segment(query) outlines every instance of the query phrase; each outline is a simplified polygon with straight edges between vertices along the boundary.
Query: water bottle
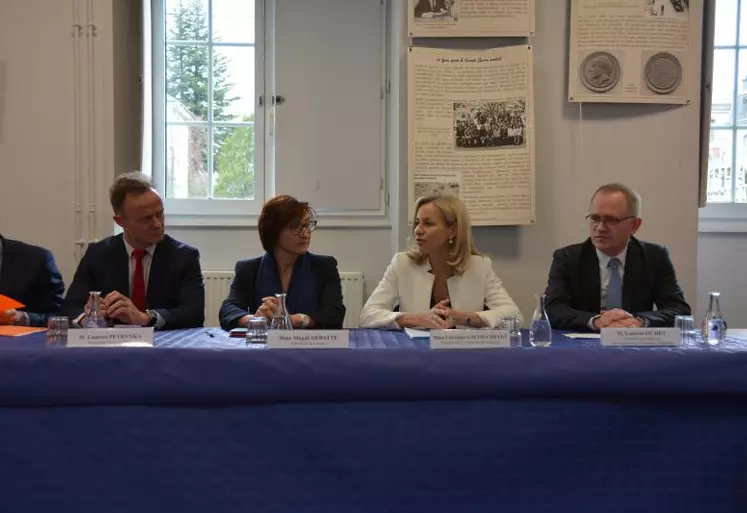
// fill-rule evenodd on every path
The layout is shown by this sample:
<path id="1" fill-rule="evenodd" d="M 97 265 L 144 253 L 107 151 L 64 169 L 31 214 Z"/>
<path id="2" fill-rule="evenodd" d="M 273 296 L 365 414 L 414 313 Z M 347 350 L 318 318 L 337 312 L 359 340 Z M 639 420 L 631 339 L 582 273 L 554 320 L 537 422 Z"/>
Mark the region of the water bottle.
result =
<path id="1" fill-rule="evenodd" d="M 89 294 L 88 307 L 88 311 L 82 322 L 82 327 L 90 329 L 93 328 L 104 328 L 108 327 L 108 323 L 105 317 L 101 313 L 101 291 L 90 291 Z"/>
<path id="2" fill-rule="evenodd" d="M 704 317 L 701 327 L 701 331 L 703 339 L 708 345 L 719 345 L 725 340 L 726 330 L 726 323 L 721 314 L 719 302 L 720 292 L 709 292 L 709 305 Z"/>
<path id="3" fill-rule="evenodd" d="M 552 335 L 551 325 L 545 309 L 546 294 L 535 294 L 536 302 L 536 307 L 533 313 L 529 336 L 530 344 L 535 347 L 548 347 L 551 345 Z"/>
<path id="4" fill-rule="evenodd" d="M 292 330 L 292 323 L 286 305 L 286 293 L 278 293 L 274 295 L 278 301 L 278 305 L 272 318 L 270 329 L 275 330 Z"/>

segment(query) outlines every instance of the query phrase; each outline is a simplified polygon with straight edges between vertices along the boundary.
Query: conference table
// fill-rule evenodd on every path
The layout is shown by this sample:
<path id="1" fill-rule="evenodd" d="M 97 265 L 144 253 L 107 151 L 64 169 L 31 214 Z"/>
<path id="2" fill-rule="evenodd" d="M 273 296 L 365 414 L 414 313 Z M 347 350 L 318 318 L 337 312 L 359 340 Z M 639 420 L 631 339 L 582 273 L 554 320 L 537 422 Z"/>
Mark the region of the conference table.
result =
<path id="1" fill-rule="evenodd" d="M 74 348 L 45 346 L 44 333 L 0 340 L 0 511 L 5 512 L 334 512 L 367 513 L 412 512 L 747 512 L 747 339 L 730 336 L 721 347 L 605 348 L 596 340 L 572 340 L 555 331 L 552 347 L 461 350 L 430 350 L 427 339 L 413 339 L 397 331 L 351 330 L 351 349 L 271 350 L 232 339 L 217 328 L 156 333 L 155 348 Z"/>

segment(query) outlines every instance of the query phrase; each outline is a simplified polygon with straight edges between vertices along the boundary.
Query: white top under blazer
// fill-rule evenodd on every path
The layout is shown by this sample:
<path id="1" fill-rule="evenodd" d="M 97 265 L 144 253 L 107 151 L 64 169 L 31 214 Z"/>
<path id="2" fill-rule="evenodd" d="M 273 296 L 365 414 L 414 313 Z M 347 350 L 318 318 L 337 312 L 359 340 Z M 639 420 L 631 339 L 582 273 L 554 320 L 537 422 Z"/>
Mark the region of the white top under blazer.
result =
<path id="1" fill-rule="evenodd" d="M 360 316 L 360 328 L 381 328 L 400 329 L 395 320 L 406 313 L 423 313 L 429 311 L 435 276 L 430 272 L 431 266 L 427 260 L 420 266 L 403 252 L 395 254 L 382 279 L 363 307 Z M 518 317 L 521 323 L 522 316 L 520 311 L 503 286 L 501 281 L 493 271 L 491 259 L 485 256 L 471 255 L 464 274 L 451 276 L 447 281 L 451 309 L 455 311 L 478 314 L 487 327 L 495 327 L 502 317 Z M 392 311 L 399 304 L 399 312 Z"/>

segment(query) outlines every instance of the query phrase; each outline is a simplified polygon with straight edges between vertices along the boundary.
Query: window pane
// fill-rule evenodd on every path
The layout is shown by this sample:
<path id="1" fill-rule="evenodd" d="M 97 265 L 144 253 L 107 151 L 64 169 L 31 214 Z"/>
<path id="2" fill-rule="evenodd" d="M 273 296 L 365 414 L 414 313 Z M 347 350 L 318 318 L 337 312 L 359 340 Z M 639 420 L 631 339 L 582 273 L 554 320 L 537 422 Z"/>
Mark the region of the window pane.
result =
<path id="1" fill-rule="evenodd" d="M 709 169 L 708 174 L 707 197 L 707 202 L 732 202 L 731 190 L 732 166 L 732 137 L 733 131 L 729 130 L 713 130 L 710 132 L 709 155 Z"/>
<path id="2" fill-rule="evenodd" d="M 255 1 L 249 0 L 213 0 L 212 14 L 213 18 L 213 40 L 216 41 L 234 43 L 253 43 L 255 39 Z"/>
<path id="3" fill-rule="evenodd" d="M 732 125 L 732 107 L 734 92 L 735 51 L 731 50 L 714 50 L 714 58 L 712 90 L 711 125 L 717 126 Z"/>
<path id="4" fill-rule="evenodd" d="M 184 45 L 168 45 L 166 55 L 166 67 L 167 121 L 206 121 L 208 117 L 208 54 L 207 47 Z"/>
<path id="5" fill-rule="evenodd" d="M 213 198 L 254 199 L 255 168 L 254 155 L 254 125 L 248 125 L 244 127 L 234 127 L 216 128 L 214 132 L 214 187 Z"/>
<path id="6" fill-rule="evenodd" d="M 166 198 L 203 198 L 208 197 L 207 148 L 208 144 L 208 130 L 203 127 L 180 125 L 166 125 Z"/>
<path id="7" fill-rule="evenodd" d="M 166 26 L 166 37 L 167 41 L 207 41 L 208 37 L 208 22 L 207 18 L 208 8 L 208 0 L 165 0 Z"/>
<path id="8" fill-rule="evenodd" d="M 738 57 L 737 94 L 735 109 L 735 123 L 740 126 L 747 126 L 747 50 L 740 48 Z"/>
<path id="9" fill-rule="evenodd" d="M 736 46 L 736 32 L 737 8 L 738 0 L 717 0 L 715 16 L 715 22 L 714 45 L 719 46 Z M 743 34 L 746 31 L 742 30 Z"/>
<path id="10" fill-rule="evenodd" d="M 213 105 L 214 109 L 213 116 L 214 121 L 253 121 L 254 110 L 255 62 L 253 47 L 214 47 L 213 74 Z"/>
<path id="11" fill-rule="evenodd" d="M 740 45 L 747 45 L 747 0 L 740 0 L 740 22 L 739 39 Z M 717 7 L 718 9 L 718 4 L 724 0 L 717 0 Z"/>
<path id="12" fill-rule="evenodd" d="M 747 157 L 747 130 L 739 130 L 736 135 L 737 153 L 737 161 L 736 170 L 734 178 L 736 181 L 736 188 L 734 201 L 738 203 L 747 203 L 747 186 L 745 182 L 746 178 L 745 174 L 747 170 L 747 163 L 745 160 Z"/>

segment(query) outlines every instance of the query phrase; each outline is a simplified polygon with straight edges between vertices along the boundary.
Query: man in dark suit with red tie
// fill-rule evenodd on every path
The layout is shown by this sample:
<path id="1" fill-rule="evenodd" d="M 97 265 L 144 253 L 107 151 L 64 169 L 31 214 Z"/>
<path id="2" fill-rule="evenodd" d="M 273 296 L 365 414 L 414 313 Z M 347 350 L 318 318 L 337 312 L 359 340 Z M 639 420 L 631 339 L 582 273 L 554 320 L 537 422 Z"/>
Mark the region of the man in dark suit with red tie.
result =
<path id="1" fill-rule="evenodd" d="M 49 316 L 56 313 L 62 307 L 64 291 L 63 281 L 52 254 L 49 250 L 0 236 L 0 293 L 24 304 L 24 309 L 0 311 L 0 325 L 15 325 L 45 327 Z"/>
<path id="2" fill-rule="evenodd" d="M 546 291 L 546 309 L 553 328 L 577 331 L 592 331 L 610 327 L 672 327 L 676 315 L 689 315 L 690 311 L 677 280 L 674 268 L 666 248 L 657 244 L 642 241 L 634 237 L 642 222 L 640 215 L 640 196 L 624 184 L 615 183 L 600 186 L 592 197 L 588 219 L 591 237 L 584 242 L 559 249 L 554 254 Z"/>
<path id="3" fill-rule="evenodd" d="M 90 246 L 80 263 L 65 300 L 65 311 L 70 317 L 80 318 L 86 306 L 90 291 L 100 291 L 103 299 L 102 312 L 112 323 L 146 326 L 158 329 L 178 329 L 202 326 L 204 321 L 204 285 L 197 250 L 164 234 L 164 213 L 163 202 L 146 177 L 139 173 L 127 173 L 117 177 L 110 189 L 110 200 L 115 214 L 113 219 L 123 230 L 123 234 L 109 237 Z"/>

